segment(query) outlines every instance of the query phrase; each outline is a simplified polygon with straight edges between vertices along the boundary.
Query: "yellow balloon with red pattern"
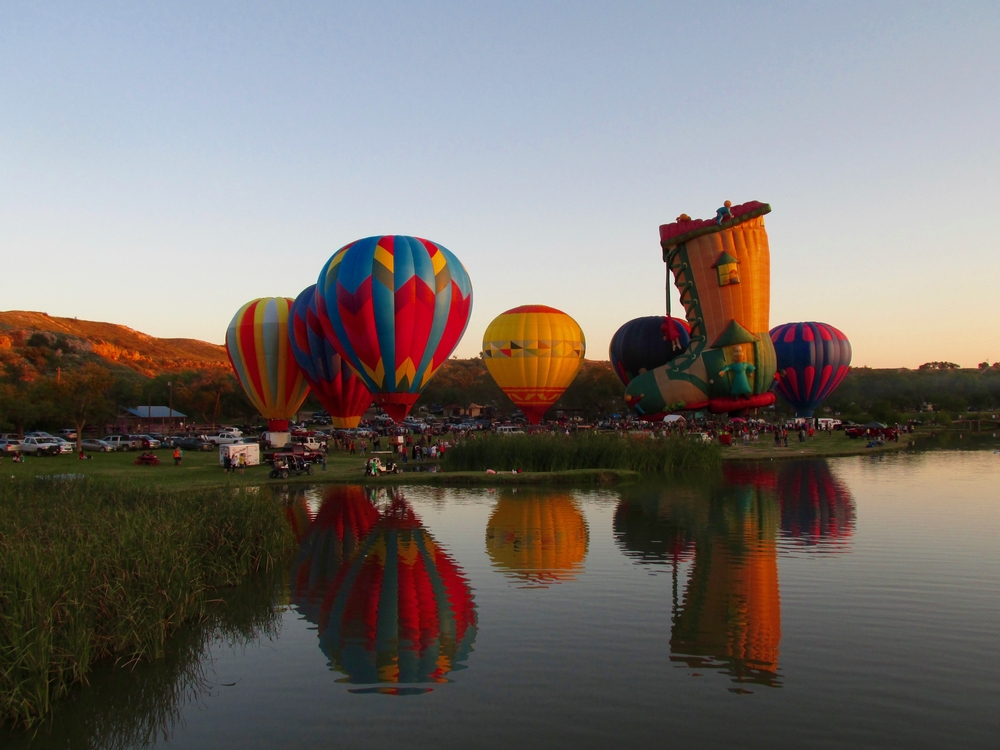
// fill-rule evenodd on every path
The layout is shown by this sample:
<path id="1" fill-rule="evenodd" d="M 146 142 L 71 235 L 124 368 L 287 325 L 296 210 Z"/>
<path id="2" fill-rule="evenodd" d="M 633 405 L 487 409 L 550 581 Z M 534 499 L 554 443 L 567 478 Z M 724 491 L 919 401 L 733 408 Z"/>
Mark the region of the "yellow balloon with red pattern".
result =
<path id="1" fill-rule="evenodd" d="M 483 356 L 488 371 L 503 391 L 522 411 L 530 423 L 538 424 L 548 410 L 558 399 L 575 378 L 581 366 L 586 349 L 585 337 L 578 323 L 564 312 L 542 305 L 526 305 L 506 311 L 492 321 L 484 333 Z"/>

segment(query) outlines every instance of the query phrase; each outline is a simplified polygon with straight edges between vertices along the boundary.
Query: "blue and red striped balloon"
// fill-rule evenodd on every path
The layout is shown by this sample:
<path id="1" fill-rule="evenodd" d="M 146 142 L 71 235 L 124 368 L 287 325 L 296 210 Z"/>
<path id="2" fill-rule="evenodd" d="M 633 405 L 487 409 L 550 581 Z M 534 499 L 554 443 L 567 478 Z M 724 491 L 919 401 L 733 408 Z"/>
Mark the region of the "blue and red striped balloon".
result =
<path id="1" fill-rule="evenodd" d="M 770 334 L 777 356 L 777 370 L 780 377 L 774 389 L 796 410 L 796 416 L 811 417 L 819 406 L 837 387 L 848 373 L 852 355 L 851 345 L 846 336 L 839 330 L 827 324 L 814 322 L 784 324 L 771 329 Z"/>
<path id="2" fill-rule="evenodd" d="M 330 415 L 333 426 L 339 429 L 347 429 L 357 427 L 363 414 L 371 404 L 373 397 L 362 381 L 339 354 L 325 333 L 317 315 L 315 292 L 316 286 L 312 285 L 303 291 L 295 300 L 288 321 L 290 346 L 294 356 L 313 392 Z"/>

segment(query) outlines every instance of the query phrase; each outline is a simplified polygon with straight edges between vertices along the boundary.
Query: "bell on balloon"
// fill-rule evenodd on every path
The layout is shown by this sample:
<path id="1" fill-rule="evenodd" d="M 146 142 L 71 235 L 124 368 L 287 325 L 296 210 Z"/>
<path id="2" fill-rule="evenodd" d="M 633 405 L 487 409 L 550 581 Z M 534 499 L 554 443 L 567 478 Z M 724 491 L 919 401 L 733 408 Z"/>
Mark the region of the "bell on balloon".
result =
<path id="1" fill-rule="evenodd" d="M 816 409 L 838 386 L 848 373 L 852 355 L 851 344 L 841 331 L 824 323 L 805 322 L 785 324 L 771 329 L 770 334 L 776 353 L 779 379 L 774 389 L 796 410 L 796 416 L 812 417 Z"/>
<path id="2" fill-rule="evenodd" d="M 467 326 L 472 306 L 472 285 L 464 266 L 451 252 L 439 244 L 415 237 L 386 235 L 364 238 L 339 249 L 325 264 L 319 276 L 316 291 L 316 308 L 320 323 L 337 352 L 345 358 L 386 413 L 397 422 L 405 418 L 429 380 L 457 346 Z"/>
<path id="3" fill-rule="evenodd" d="M 259 298 L 246 304 L 238 311 L 229 325 L 226 337 L 226 349 L 233 369 L 250 401 L 268 421 L 268 429 L 272 432 L 287 432 L 289 419 L 296 413 L 309 392 L 309 386 L 291 351 L 288 330 L 288 321 L 293 300 L 289 298 Z"/>
<path id="4" fill-rule="evenodd" d="M 486 367 L 503 392 L 521 409 L 530 423 L 538 424 L 548 410 L 558 399 L 575 378 L 583 361 L 586 345 L 582 330 L 575 320 L 565 313 L 543 305 L 526 305 L 506 311 L 492 321 L 484 333 L 483 356 Z"/>
<path id="5" fill-rule="evenodd" d="M 330 415 L 333 426 L 339 429 L 347 429 L 357 427 L 363 414 L 372 403 L 372 396 L 361 380 L 336 350 L 324 332 L 316 311 L 315 288 L 312 284 L 296 298 L 289 321 L 289 334 L 292 351 L 312 391 Z"/>
<path id="6" fill-rule="evenodd" d="M 648 316 L 630 320 L 617 330 L 611 341 L 609 353 L 613 369 L 623 384 L 627 385 L 638 375 L 666 364 L 687 350 L 690 343 L 690 327 L 685 320 L 664 316 Z"/>

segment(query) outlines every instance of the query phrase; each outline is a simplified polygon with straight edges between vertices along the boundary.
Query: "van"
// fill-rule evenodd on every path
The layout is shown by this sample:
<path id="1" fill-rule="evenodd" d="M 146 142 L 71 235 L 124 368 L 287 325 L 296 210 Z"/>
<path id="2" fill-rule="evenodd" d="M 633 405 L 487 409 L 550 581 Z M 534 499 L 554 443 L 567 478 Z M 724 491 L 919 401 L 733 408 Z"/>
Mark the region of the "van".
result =
<path id="1" fill-rule="evenodd" d="M 503 435 L 524 434 L 523 430 L 516 426 L 506 425 L 508 426 L 500 426 L 496 428 L 496 434 Z"/>

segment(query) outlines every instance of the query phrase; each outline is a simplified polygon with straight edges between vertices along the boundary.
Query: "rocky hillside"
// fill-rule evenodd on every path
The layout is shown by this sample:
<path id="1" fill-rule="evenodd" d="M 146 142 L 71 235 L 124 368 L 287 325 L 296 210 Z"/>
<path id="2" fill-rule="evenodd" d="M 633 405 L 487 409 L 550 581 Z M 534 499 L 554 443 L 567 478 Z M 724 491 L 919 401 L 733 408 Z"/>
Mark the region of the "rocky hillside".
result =
<path id="1" fill-rule="evenodd" d="M 225 347 L 193 339 L 163 339 L 150 336 L 121 325 L 50 316 L 44 313 L 21 311 L 0 312 L 0 363 L 10 375 L 18 374 L 29 379 L 36 373 L 44 373 L 58 366 L 69 368 L 88 361 L 98 361 L 109 366 L 126 368 L 147 376 L 170 372 L 229 368 Z"/>

